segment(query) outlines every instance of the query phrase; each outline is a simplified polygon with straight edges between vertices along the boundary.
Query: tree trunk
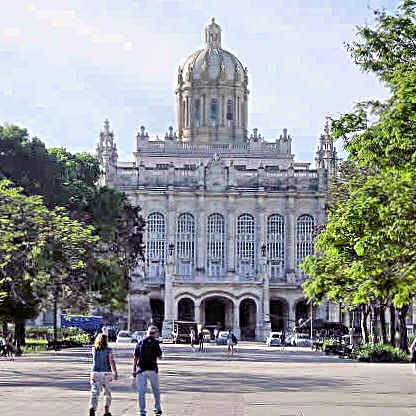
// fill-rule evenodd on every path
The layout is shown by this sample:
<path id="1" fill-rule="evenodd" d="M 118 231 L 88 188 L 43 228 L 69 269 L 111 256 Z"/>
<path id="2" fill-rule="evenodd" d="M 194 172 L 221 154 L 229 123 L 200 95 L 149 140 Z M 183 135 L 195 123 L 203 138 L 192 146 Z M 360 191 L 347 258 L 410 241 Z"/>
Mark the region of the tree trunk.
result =
<path id="1" fill-rule="evenodd" d="M 379 313 L 380 318 L 381 336 L 381 341 L 384 345 L 388 344 L 388 340 L 386 328 L 386 327 L 385 306 L 380 306 Z"/>
<path id="2" fill-rule="evenodd" d="M 408 344 L 407 332 L 406 321 L 406 316 L 409 309 L 409 305 L 406 305 L 401 308 L 397 309 L 398 313 L 399 323 L 399 347 L 400 349 L 408 354 L 409 353 Z"/>
<path id="3" fill-rule="evenodd" d="M 389 308 L 390 312 L 390 345 L 393 347 L 397 346 L 396 345 L 396 310 L 394 306 L 392 305 L 391 304 Z"/>
<path id="4" fill-rule="evenodd" d="M 16 356 L 18 356 L 22 355 L 22 351 L 21 347 L 25 345 L 25 325 L 24 321 L 15 321 L 15 338 L 16 352 Z"/>
<path id="5" fill-rule="evenodd" d="M 367 305 L 361 305 L 361 323 L 362 337 L 365 344 L 369 344 L 369 335 L 367 321 L 368 316 L 369 312 L 369 309 Z"/>
<path id="6" fill-rule="evenodd" d="M 5 320 L 4 319 L 2 326 L 2 335 L 5 340 L 8 334 L 8 322 Z"/>
<path id="7" fill-rule="evenodd" d="M 57 303 L 57 299 L 58 295 L 56 290 L 54 291 L 53 310 L 53 315 L 54 313 L 53 320 L 53 330 L 54 342 L 56 342 L 58 337 L 57 334 L 57 308 L 58 310 Z"/>
<path id="8" fill-rule="evenodd" d="M 375 305 L 371 305 L 370 308 L 370 327 L 371 341 L 373 345 L 377 344 L 378 339 L 377 338 L 377 309 Z"/>

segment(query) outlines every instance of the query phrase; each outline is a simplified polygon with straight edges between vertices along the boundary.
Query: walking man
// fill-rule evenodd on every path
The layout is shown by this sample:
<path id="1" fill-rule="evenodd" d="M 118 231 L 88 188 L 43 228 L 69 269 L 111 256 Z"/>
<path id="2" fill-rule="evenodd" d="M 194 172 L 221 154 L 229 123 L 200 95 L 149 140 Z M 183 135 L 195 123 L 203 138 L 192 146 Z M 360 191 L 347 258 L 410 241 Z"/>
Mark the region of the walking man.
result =
<path id="1" fill-rule="evenodd" d="M 198 335 L 199 345 L 199 352 L 203 352 L 204 350 L 204 334 L 202 330 L 202 328 Z"/>
<path id="2" fill-rule="evenodd" d="M 227 336 L 227 345 L 228 349 L 227 350 L 227 354 L 231 354 L 231 356 L 233 356 L 234 350 L 234 346 L 237 342 L 237 340 L 231 329 L 229 329 Z"/>
<path id="3" fill-rule="evenodd" d="M 138 389 L 138 398 L 139 416 L 146 416 L 146 399 L 145 399 L 148 381 L 149 380 L 152 388 L 155 404 L 154 415 L 161 415 L 162 413 L 160 397 L 160 386 L 157 360 L 162 358 L 162 353 L 159 342 L 156 338 L 158 331 L 157 327 L 149 327 L 145 338 L 138 343 L 135 349 L 132 376 L 136 378 Z"/>
<path id="4" fill-rule="evenodd" d="M 196 352 L 195 351 L 196 335 L 194 329 L 191 329 L 190 334 L 190 338 L 191 348 L 192 352 Z"/>

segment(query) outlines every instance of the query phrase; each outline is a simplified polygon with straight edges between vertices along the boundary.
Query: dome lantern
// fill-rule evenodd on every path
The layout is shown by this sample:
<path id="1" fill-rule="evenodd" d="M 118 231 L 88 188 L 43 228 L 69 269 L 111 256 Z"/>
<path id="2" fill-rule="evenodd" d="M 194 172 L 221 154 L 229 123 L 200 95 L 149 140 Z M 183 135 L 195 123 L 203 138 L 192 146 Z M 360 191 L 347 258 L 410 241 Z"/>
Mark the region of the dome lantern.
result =
<path id="1" fill-rule="evenodd" d="M 247 141 L 247 104 L 249 92 L 247 88 L 248 83 L 247 70 L 236 56 L 222 48 L 221 39 L 222 30 L 213 17 L 211 21 L 205 28 L 205 47 L 192 53 L 178 69 L 178 81 L 176 90 L 179 140 L 196 143 L 241 143 Z"/>

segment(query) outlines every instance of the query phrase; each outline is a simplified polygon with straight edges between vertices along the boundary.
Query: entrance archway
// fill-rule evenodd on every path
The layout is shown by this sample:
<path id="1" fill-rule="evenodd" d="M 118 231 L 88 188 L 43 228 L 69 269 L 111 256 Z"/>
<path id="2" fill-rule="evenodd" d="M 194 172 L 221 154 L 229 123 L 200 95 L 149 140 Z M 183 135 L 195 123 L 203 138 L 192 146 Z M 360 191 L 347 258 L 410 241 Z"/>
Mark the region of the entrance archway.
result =
<path id="1" fill-rule="evenodd" d="M 310 317 L 310 308 L 305 299 L 302 299 L 296 303 L 295 310 L 295 314 L 296 326 L 298 327 Z"/>
<path id="2" fill-rule="evenodd" d="M 229 299 L 219 296 L 213 296 L 203 300 L 201 303 L 201 319 L 205 328 L 209 329 L 212 333 L 214 329 L 224 330 L 233 328 L 233 319 L 234 315 L 233 310 L 233 302 Z"/>
<path id="3" fill-rule="evenodd" d="M 163 323 L 164 317 L 164 303 L 162 300 L 158 299 L 152 299 L 151 297 L 150 301 L 150 305 L 152 314 L 152 321 L 151 323 L 159 328 L 159 332 L 160 330 L 161 332 Z"/>
<path id="4" fill-rule="evenodd" d="M 254 300 L 249 298 L 241 301 L 239 310 L 240 316 L 240 331 L 242 340 L 255 340 L 256 319 L 256 315 L 257 309 L 256 304 Z"/>
<path id="5" fill-rule="evenodd" d="M 271 299 L 270 302 L 270 317 L 271 327 L 272 331 L 282 331 L 288 329 L 289 310 L 289 306 L 286 300 L 282 299 Z"/>
<path id="6" fill-rule="evenodd" d="M 188 321 L 192 322 L 195 321 L 195 308 L 193 300 L 189 298 L 182 298 L 178 303 L 178 320 L 183 321 Z"/>

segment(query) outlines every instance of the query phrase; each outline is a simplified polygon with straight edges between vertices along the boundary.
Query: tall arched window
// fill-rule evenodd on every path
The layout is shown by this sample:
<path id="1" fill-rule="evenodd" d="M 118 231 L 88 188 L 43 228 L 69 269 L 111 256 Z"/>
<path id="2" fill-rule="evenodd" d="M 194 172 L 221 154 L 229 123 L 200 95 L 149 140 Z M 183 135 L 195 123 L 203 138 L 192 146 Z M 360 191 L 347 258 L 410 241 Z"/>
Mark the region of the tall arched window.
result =
<path id="1" fill-rule="evenodd" d="M 212 127 L 216 127 L 218 124 L 218 104 L 217 99 L 211 99 L 210 106 L 210 124 Z"/>
<path id="2" fill-rule="evenodd" d="M 176 237 L 176 245 L 177 273 L 184 276 L 191 276 L 193 272 L 193 268 L 195 261 L 195 221 L 193 216 L 187 212 L 179 216 L 177 220 Z"/>
<path id="3" fill-rule="evenodd" d="M 232 100 L 228 100 L 227 103 L 227 109 L 226 113 L 227 127 L 231 128 L 232 127 L 233 115 L 233 102 Z"/>
<path id="4" fill-rule="evenodd" d="M 238 272 L 243 275 L 253 275 L 255 271 L 255 222 L 254 217 L 248 214 L 244 214 L 239 217 L 237 223 L 237 248 L 238 268 Z"/>
<path id="5" fill-rule="evenodd" d="M 148 278 L 159 278 L 163 277 L 164 273 L 166 246 L 166 228 L 164 215 L 156 212 L 149 215 L 147 219 L 147 256 L 146 263 L 147 261 Z"/>
<path id="6" fill-rule="evenodd" d="M 267 223 L 267 256 L 271 266 L 271 280 L 278 280 L 283 278 L 285 261 L 285 229 L 284 218 L 280 215 L 274 214 L 269 217 Z"/>
<path id="7" fill-rule="evenodd" d="M 225 224 L 224 217 L 220 214 L 217 213 L 211 214 L 208 218 L 207 227 L 207 263 L 208 275 L 212 277 L 217 277 L 224 274 L 225 262 Z"/>
<path id="8" fill-rule="evenodd" d="M 194 104 L 194 123 L 195 127 L 200 127 L 201 121 L 201 110 L 200 99 L 195 99 Z"/>
<path id="9" fill-rule="evenodd" d="M 296 263 L 297 267 L 308 256 L 313 254 L 313 239 L 312 235 L 314 224 L 314 220 L 312 216 L 308 215 L 303 215 L 298 218 L 297 222 L 296 231 L 297 238 L 296 251 Z"/>

